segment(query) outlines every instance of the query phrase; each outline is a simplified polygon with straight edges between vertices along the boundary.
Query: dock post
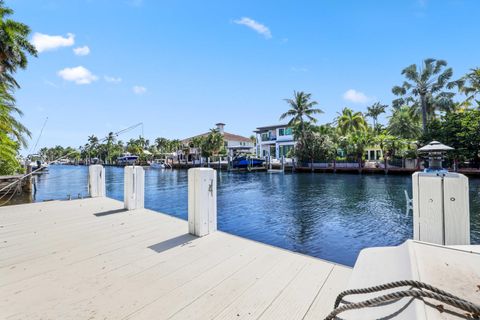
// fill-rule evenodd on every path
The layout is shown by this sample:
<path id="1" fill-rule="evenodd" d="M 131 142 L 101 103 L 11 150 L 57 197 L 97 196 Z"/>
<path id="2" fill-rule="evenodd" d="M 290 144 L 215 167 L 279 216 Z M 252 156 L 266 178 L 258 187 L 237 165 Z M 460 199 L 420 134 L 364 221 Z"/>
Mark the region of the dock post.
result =
<path id="1" fill-rule="evenodd" d="M 281 162 L 281 169 L 283 173 L 285 170 L 285 157 L 286 156 L 282 155 Z"/>
<path id="2" fill-rule="evenodd" d="M 209 168 L 192 168 L 188 170 L 188 219 L 189 233 L 198 236 L 205 236 L 217 230 L 217 183 L 216 170 Z"/>
<path id="3" fill-rule="evenodd" d="M 144 171 L 143 167 L 139 166 L 126 166 L 124 169 L 124 209 L 131 210 L 140 209 L 144 208 Z"/>
<path id="4" fill-rule="evenodd" d="M 101 165 L 89 165 L 89 182 L 88 189 L 90 197 L 102 197 L 106 196 L 105 177 L 105 168 Z"/>
<path id="5" fill-rule="evenodd" d="M 413 208 L 414 240 L 428 242 L 443 245 L 470 245 L 470 223 L 468 178 L 462 174 L 454 173 L 435 173 L 417 172 L 412 175 L 413 199 Z"/>
<path id="6" fill-rule="evenodd" d="M 32 168 L 31 164 L 27 164 L 26 167 L 26 176 L 24 184 L 22 190 L 23 191 L 27 193 L 31 194 L 32 190 Z"/>

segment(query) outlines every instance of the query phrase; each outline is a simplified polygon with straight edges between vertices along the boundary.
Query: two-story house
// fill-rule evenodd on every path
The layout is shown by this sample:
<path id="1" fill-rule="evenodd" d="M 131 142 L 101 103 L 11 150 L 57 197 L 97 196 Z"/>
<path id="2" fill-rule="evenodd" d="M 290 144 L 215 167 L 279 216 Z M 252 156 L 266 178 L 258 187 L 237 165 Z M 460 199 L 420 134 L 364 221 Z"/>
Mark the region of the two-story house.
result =
<path id="1" fill-rule="evenodd" d="M 257 156 L 262 157 L 270 156 L 275 159 L 279 159 L 283 156 L 288 157 L 291 150 L 292 152 L 296 143 L 294 139 L 292 128 L 285 124 L 281 124 L 269 126 L 259 127 L 254 131 L 256 134 L 256 152 Z"/>
<path id="2" fill-rule="evenodd" d="M 254 153 L 254 143 L 250 139 L 250 138 L 235 134 L 229 133 L 224 131 L 225 123 L 217 123 L 215 126 L 219 133 L 223 136 L 224 144 L 224 148 L 226 149 L 229 156 L 233 156 L 235 153 L 239 152 Z M 196 148 L 188 148 L 188 152 L 185 152 L 185 149 L 179 150 L 177 152 L 178 159 L 192 161 L 200 158 L 200 151 Z M 206 132 L 193 137 L 191 137 L 181 140 L 181 144 L 186 147 L 195 137 L 206 137 L 211 132 Z"/>

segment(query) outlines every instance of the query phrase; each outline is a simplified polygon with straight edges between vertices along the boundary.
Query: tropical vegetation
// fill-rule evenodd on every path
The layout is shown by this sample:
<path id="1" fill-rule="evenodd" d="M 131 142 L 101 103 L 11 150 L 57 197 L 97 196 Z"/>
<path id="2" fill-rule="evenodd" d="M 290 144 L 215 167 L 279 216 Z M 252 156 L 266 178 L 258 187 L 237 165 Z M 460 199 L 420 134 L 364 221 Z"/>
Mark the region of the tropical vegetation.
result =
<path id="1" fill-rule="evenodd" d="M 13 174 L 21 171 L 20 164 L 17 158 L 20 147 L 26 147 L 27 143 L 26 139 L 31 136 L 29 130 L 21 124 L 17 118 L 24 115 L 17 105 L 14 96 L 14 91 L 20 87 L 14 76 L 18 69 L 26 69 L 28 62 L 27 55 L 36 56 L 37 52 L 33 45 L 27 39 L 30 33 L 30 28 L 26 25 L 8 18 L 14 13 L 12 9 L 6 7 L 4 1 L 0 1 L 0 175 Z"/>
<path id="2" fill-rule="evenodd" d="M 392 93 L 397 96 L 392 102 L 390 106 L 381 102 L 375 102 L 363 111 L 345 107 L 331 123 L 317 126 L 317 120 L 313 115 L 321 112 L 311 112 L 305 118 L 305 110 L 309 110 L 318 103 L 311 100 L 311 93 L 295 92 L 293 99 L 286 99 L 290 107 L 288 111 L 281 115 L 280 119 L 290 118 L 288 125 L 293 127 L 295 137 L 298 142 L 293 153 L 302 163 L 312 163 L 316 161 L 341 161 L 358 162 L 361 168 L 367 149 L 381 150 L 385 168 L 388 160 L 411 158 L 418 158 L 417 148 L 433 140 L 438 140 L 457 149 L 449 155 L 456 161 L 469 163 L 480 168 L 480 68 L 471 69 L 466 75 L 452 82 L 453 71 L 444 60 L 425 59 L 420 66 L 413 64 L 403 69 L 401 73 L 406 79 L 403 84 L 392 88 Z M 380 117 L 383 113 L 386 123 L 382 125 Z M 367 123 L 367 118 L 373 119 L 371 124 Z M 297 101 L 301 101 L 300 107 L 297 106 Z M 457 92 L 452 91 L 456 88 Z"/>
<path id="3" fill-rule="evenodd" d="M 443 60 L 427 59 L 419 66 L 412 64 L 400 72 L 406 79 L 402 85 L 393 87 L 392 92 L 397 96 L 389 105 L 379 101 L 374 102 L 363 110 L 355 110 L 345 106 L 330 123 L 317 125 L 317 116 L 323 113 L 311 94 L 301 91 L 294 91 L 292 98 L 285 99 L 288 109 L 279 117 L 287 120 L 298 143 L 288 156 L 294 156 L 302 163 L 329 161 L 335 164 L 342 161 L 358 163 L 360 170 L 365 159 L 366 151 L 370 149 L 379 150 L 385 168 L 389 161 L 403 161 L 407 158 L 418 159 L 417 148 L 432 140 L 438 140 L 455 148 L 451 155 L 456 161 L 467 162 L 478 167 L 480 163 L 479 153 L 480 145 L 480 73 L 479 68 L 471 69 L 468 73 L 457 80 L 452 81 L 453 72 Z M 71 159 L 81 159 L 86 160 L 96 158 L 106 163 L 114 163 L 117 157 L 126 151 L 139 155 L 144 161 L 161 156 L 173 156 L 178 150 L 189 160 L 227 155 L 222 134 L 215 129 L 211 129 L 209 133 L 186 140 L 171 140 L 160 137 L 151 141 L 142 137 L 122 142 L 113 132 L 101 140 L 94 136 L 88 137 L 87 143 L 76 152 L 73 148 L 45 148 L 40 151 L 49 159 L 71 153 Z"/>

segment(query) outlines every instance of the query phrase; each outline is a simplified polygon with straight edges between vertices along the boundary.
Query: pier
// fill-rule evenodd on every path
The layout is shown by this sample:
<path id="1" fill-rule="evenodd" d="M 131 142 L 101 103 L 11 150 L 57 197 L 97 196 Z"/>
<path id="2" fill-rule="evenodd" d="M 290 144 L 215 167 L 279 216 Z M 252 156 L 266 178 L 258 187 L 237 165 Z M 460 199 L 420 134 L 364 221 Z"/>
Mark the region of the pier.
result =
<path id="1" fill-rule="evenodd" d="M 187 221 L 146 209 L 126 211 L 122 202 L 103 197 L 78 200 L 46 202 L 5 207 L 0 207 L 0 309 L 4 319 L 308 319 L 322 319 L 332 310 L 334 301 L 339 292 L 345 289 L 352 269 L 336 264 L 274 247 L 218 231 L 203 237 L 189 235 Z"/>

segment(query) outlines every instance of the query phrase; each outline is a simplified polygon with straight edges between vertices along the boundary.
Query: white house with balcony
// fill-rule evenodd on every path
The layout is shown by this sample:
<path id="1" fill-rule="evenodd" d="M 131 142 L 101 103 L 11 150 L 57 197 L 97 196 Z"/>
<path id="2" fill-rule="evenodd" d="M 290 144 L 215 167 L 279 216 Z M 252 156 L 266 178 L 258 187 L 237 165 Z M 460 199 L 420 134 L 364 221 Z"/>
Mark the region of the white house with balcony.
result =
<path id="1" fill-rule="evenodd" d="M 256 153 L 258 157 L 265 157 L 269 156 L 274 159 L 280 159 L 283 157 L 288 157 L 289 153 L 294 149 L 296 142 L 294 139 L 292 128 L 285 124 L 259 127 L 254 131 L 256 134 Z"/>

